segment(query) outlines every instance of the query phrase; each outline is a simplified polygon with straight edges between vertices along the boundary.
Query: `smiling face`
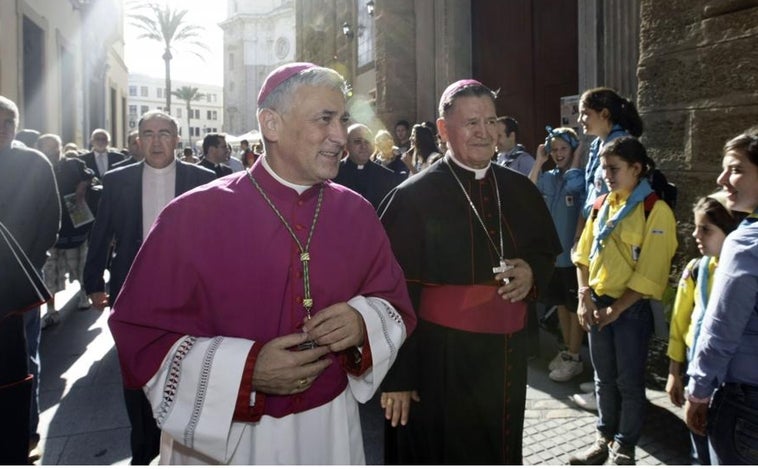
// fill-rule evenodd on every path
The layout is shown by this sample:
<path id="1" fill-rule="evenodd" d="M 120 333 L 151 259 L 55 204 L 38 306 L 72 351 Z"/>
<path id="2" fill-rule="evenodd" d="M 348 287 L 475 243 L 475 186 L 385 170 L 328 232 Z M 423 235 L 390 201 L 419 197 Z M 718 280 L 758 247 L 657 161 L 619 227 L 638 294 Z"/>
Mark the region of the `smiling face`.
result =
<path id="1" fill-rule="evenodd" d="M 727 194 L 726 202 L 727 208 L 732 210 L 750 213 L 754 211 L 758 208 L 758 166 L 752 163 L 745 152 L 736 150 L 731 150 L 726 153 L 722 161 L 723 172 L 718 176 L 717 182 Z"/>
<path id="2" fill-rule="evenodd" d="M 580 102 L 578 122 L 582 127 L 584 133 L 598 137 L 604 138 L 609 134 L 612 127 L 612 123 L 609 119 L 609 113 L 607 109 L 599 111 L 583 106 L 585 105 Z"/>
<path id="3" fill-rule="evenodd" d="M 345 109 L 345 97 L 340 91 L 327 86 L 302 85 L 295 90 L 290 102 L 294 104 L 281 114 L 271 109 L 260 110 L 260 123 L 268 144 L 267 151 L 271 157 L 268 161 L 275 172 L 284 179 L 294 184 L 312 185 L 337 176 L 339 165 L 347 139 L 347 124 L 350 118 Z"/>
<path id="4" fill-rule="evenodd" d="M 719 256 L 726 236 L 725 232 L 715 224 L 710 221 L 705 211 L 699 210 L 694 211 L 694 218 L 695 228 L 692 234 L 696 241 L 699 251 L 706 256 Z"/>
<path id="5" fill-rule="evenodd" d="M 571 147 L 568 142 L 567 142 L 561 138 L 553 138 L 550 145 L 551 150 L 550 155 L 555 163 L 557 168 L 562 171 L 565 171 L 571 163 L 572 152 Z"/>
<path id="6" fill-rule="evenodd" d="M 495 143 L 497 139 L 497 117 L 494 103 L 492 98 L 488 96 L 463 96 L 455 99 L 454 103 L 445 116 L 437 121 L 440 136 L 447 143 L 448 149 L 458 161 L 469 167 L 476 169 L 484 168 L 489 164 L 495 149 Z"/>
<path id="7" fill-rule="evenodd" d="M 639 163 L 630 164 L 619 156 L 613 154 L 609 154 L 600 157 L 601 165 L 603 169 L 605 181 L 610 191 L 622 193 L 631 193 L 638 184 L 642 168 Z"/>

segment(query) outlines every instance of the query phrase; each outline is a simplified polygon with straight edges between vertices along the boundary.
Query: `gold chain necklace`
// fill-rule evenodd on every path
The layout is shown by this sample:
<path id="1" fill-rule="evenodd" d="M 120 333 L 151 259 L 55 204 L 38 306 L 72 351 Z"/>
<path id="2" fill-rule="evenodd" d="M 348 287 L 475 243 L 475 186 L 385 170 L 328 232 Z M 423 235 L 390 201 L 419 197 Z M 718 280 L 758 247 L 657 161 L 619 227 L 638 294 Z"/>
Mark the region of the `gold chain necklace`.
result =
<path id="1" fill-rule="evenodd" d="M 319 191 L 316 209 L 305 246 L 302 245 L 289 224 L 259 184 L 252 174 L 252 170 L 248 170 L 247 173 L 252 183 L 282 223 L 296 243 L 300 252 L 300 259 L 303 269 L 304 296 L 302 302 L 302 304 L 306 311 L 306 320 L 311 319 L 311 309 L 313 305 L 313 300 L 311 297 L 309 268 L 310 256 L 309 249 L 322 204 L 324 188 L 324 184 L 322 183 Z"/>

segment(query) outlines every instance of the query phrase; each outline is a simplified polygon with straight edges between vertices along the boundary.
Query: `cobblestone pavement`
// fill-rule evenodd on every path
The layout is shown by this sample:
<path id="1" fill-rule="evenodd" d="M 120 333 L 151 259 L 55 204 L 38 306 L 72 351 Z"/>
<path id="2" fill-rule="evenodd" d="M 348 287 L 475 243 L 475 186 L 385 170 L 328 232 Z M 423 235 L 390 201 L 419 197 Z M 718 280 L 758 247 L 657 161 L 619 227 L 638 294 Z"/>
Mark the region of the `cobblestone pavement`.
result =
<path id="1" fill-rule="evenodd" d="M 541 348 L 540 357 L 529 361 L 527 400 L 525 414 L 523 460 L 524 465 L 565 465 L 572 453 L 589 446 L 594 440 L 597 413 L 578 408 L 569 398 L 571 394 L 580 393 L 579 383 L 592 380 L 591 370 L 587 365 L 583 374 L 567 383 L 556 383 L 548 378 L 547 364 L 557 351 L 556 340 L 549 334 L 541 330 L 540 342 Z M 689 465 L 689 435 L 682 419 L 683 410 L 673 406 L 660 384 L 660 375 L 647 380 L 650 384 L 647 390 L 648 403 L 645 427 L 636 451 L 637 465 Z M 377 397 L 361 408 L 364 430 L 364 442 L 368 464 L 382 464 L 382 448 L 383 442 L 382 417 L 378 409 Z M 585 347 L 582 353 L 585 364 L 589 363 L 588 351 Z"/>
<path id="2" fill-rule="evenodd" d="M 548 359 L 540 358 L 529 363 L 527 400 L 525 414 L 523 462 L 527 465 L 566 465 L 571 454 L 593 443 L 597 414 L 580 408 L 568 399 L 571 394 L 580 393 L 578 383 L 592 380 L 591 371 L 586 369 L 583 375 L 567 383 L 556 383 L 548 378 L 547 367 Z M 664 390 L 647 388 L 648 405 L 645 426 L 636 450 L 637 465 L 689 465 L 689 434 L 682 418 L 684 411 L 672 405 Z M 549 342 L 550 338 L 543 335 L 540 342 Z M 584 349 L 584 361 L 589 363 Z"/>
<path id="3" fill-rule="evenodd" d="M 40 401 L 40 459 L 37 464 L 95 465 L 129 464 L 129 425 L 123 402 L 120 373 L 113 343 L 106 324 L 108 312 L 76 310 L 74 295 L 78 289 L 78 284 L 70 285 L 57 297 L 62 307 L 61 323 L 43 332 L 41 347 L 42 369 Z M 578 383 L 591 380 L 590 370 L 568 383 L 555 383 L 548 378 L 547 363 L 557 350 L 554 337 L 541 330 L 540 341 L 540 357 L 530 361 L 524 432 L 524 465 L 564 465 L 573 452 L 593 442 L 596 415 L 575 406 L 568 398 L 572 393 L 580 393 Z M 647 417 L 641 440 L 637 448 L 637 463 L 643 465 L 689 465 L 689 443 L 687 430 L 682 420 L 682 410 L 672 406 L 660 386 L 661 378 L 649 379 Z M 376 397 L 361 408 L 367 465 L 383 464 L 383 417 Z M 582 356 L 588 364 L 586 347 Z"/>

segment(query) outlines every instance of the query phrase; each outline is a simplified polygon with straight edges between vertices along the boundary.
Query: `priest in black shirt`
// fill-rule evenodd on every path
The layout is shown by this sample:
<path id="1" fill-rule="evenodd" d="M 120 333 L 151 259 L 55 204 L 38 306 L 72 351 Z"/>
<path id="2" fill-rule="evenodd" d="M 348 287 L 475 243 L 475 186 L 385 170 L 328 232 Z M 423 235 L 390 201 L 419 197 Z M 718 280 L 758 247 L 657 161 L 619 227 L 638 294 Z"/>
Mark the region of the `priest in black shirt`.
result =
<path id="1" fill-rule="evenodd" d="M 332 182 L 343 185 L 357 192 L 366 199 L 376 208 L 388 192 L 400 183 L 403 178 L 391 170 L 386 168 L 381 165 L 370 160 L 370 157 L 373 153 L 373 135 L 370 129 L 362 124 L 353 124 L 348 129 L 348 137 L 347 146 L 348 156 L 341 161 L 338 174 Z"/>
<path id="2" fill-rule="evenodd" d="M 440 137 L 447 143 L 448 153 L 425 171 L 405 181 L 386 197 L 378 209 L 396 256 L 405 274 L 410 296 L 418 317 L 418 328 L 405 344 L 382 386 L 381 404 L 392 427 L 385 438 L 389 447 L 384 463 L 415 464 L 521 464 L 527 369 L 526 303 L 547 286 L 561 245 L 542 195 L 525 176 L 490 162 L 496 139 L 495 93 L 475 80 L 461 80 L 447 87 L 440 100 L 438 126 Z"/>

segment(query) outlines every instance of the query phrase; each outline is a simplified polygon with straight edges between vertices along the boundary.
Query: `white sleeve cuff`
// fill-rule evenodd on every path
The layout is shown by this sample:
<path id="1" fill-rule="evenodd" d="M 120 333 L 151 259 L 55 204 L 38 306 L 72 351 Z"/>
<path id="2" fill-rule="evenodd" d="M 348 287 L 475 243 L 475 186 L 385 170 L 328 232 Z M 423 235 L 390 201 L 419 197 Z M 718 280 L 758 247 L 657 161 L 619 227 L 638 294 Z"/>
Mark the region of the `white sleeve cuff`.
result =
<path id="1" fill-rule="evenodd" d="M 372 368 L 359 377 L 348 375 L 350 387 L 355 397 L 359 402 L 364 403 L 371 399 L 397 357 L 398 350 L 406 338 L 406 332 L 405 325 L 398 311 L 386 300 L 376 297 L 357 296 L 348 301 L 348 304 L 360 313 L 364 321 L 371 350 Z"/>
<path id="2" fill-rule="evenodd" d="M 241 427 L 231 425 L 246 359 L 253 344 L 251 340 L 224 337 L 202 338 L 185 336 L 177 341 L 165 358 L 159 370 L 143 388 L 150 402 L 159 428 L 181 444 L 221 462 L 227 461 L 232 455 L 241 435 Z"/>

